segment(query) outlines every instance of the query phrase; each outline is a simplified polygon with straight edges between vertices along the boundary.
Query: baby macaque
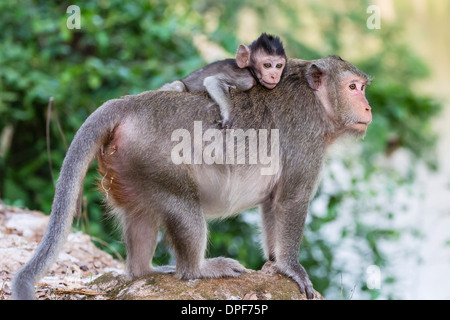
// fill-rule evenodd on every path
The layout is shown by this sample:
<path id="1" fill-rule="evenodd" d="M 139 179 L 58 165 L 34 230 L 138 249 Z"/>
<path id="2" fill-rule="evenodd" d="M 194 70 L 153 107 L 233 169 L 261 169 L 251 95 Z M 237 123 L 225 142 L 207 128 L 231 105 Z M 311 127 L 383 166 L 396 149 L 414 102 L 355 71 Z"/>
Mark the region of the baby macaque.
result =
<path id="1" fill-rule="evenodd" d="M 184 78 L 164 85 L 158 90 L 167 91 L 207 91 L 212 99 L 219 105 L 221 116 L 222 127 L 227 128 L 231 127 L 230 112 L 232 108 L 232 102 L 229 95 L 229 89 L 233 88 L 241 91 L 245 91 L 251 89 L 258 82 L 265 87 L 272 90 L 277 85 L 281 78 L 287 60 L 284 48 L 279 38 L 275 36 L 264 33 L 249 46 L 240 45 L 236 55 L 236 59 L 228 59 L 215 62 L 193 72 Z"/>

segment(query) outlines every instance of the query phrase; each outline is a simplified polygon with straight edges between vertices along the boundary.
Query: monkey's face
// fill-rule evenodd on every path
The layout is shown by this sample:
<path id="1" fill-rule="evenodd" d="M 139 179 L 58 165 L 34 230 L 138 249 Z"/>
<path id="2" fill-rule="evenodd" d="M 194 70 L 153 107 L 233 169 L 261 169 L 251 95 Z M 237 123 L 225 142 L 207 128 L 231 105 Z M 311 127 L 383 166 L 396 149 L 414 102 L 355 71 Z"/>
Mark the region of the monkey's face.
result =
<path id="1" fill-rule="evenodd" d="M 313 89 L 325 110 L 326 114 L 337 126 L 338 131 L 352 134 L 358 137 L 364 136 L 368 126 L 372 121 L 372 117 L 371 108 L 365 96 L 365 89 L 370 83 L 370 77 L 349 63 L 336 56 L 331 56 L 327 58 L 318 60 L 309 66 L 305 74 L 309 87 Z"/>
<path id="2" fill-rule="evenodd" d="M 253 62 L 252 68 L 260 83 L 262 85 L 269 89 L 273 89 L 279 82 L 281 78 L 284 68 L 286 64 L 286 60 L 284 57 L 280 56 L 269 55 L 261 52 L 258 52 L 252 62 Z"/>
<path id="3" fill-rule="evenodd" d="M 341 86 L 340 91 L 343 104 L 341 107 L 342 111 L 342 117 L 343 123 L 347 129 L 349 131 L 359 136 L 364 135 L 368 126 L 372 121 L 372 117 L 371 108 L 365 96 L 365 91 L 367 84 L 367 79 L 365 79 L 353 74 L 349 74 L 344 76 L 341 82 Z"/>

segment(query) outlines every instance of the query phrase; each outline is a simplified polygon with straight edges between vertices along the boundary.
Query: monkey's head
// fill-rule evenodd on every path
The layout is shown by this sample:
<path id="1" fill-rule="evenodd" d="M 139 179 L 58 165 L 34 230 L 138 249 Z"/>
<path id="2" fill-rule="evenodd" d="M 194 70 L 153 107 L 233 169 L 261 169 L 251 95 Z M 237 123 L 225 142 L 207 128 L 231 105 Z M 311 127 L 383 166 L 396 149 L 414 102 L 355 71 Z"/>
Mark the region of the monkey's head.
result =
<path id="1" fill-rule="evenodd" d="M 369 85 L 371 80 L 369 76 L 348 62 L 336 56 L 330 56 L 330 57 L 314 61 L 308 67 L 306 73 L 306 78 L 310 87 L 314 90 L 321 103 L 324 107 L 327 115 L 336 123 L 338 129 L 357 136 L 364 136 L 368 126 L 372 121 L 372 117 L 371 108 L 365 96 L 365 89 Z"/>
<path id="2" fill-rule="evenodd" d="M 236 57 L 236 62 L 240 68 L 249 68 L 260 84 L 269 89 L 273 89 L 279 82 L 283 73 L 287 60 L 284 48 L 279 38 L 274 36 L 263 33 L 258 39 L 253 42 L 250 46 L 240 45 Z"/>

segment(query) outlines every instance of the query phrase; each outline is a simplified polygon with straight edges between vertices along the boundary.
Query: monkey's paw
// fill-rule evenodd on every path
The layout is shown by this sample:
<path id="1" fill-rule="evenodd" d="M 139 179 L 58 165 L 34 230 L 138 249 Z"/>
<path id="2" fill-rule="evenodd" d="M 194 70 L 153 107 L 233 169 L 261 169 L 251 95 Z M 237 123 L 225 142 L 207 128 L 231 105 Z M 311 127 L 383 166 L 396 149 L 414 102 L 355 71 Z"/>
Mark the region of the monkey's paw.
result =
<path id="1" fill-rule="evenodd" d="M 262 270 L 267 273 L 272 274 L 276 269 L 276 271 L 289 277 L 293 279 L 298 285 L 301 293 L 306 295 L 308 299 L 314 299 L 314 293 L 313 286 L 306 271 L 300 263 L 290 266 L 281 266 L 276 263 L 268 261 L 263 267 Z"/>
<path id="2" fill-rule="evenodd" d="M 222 128 L 225 129 L 230 129 L 232 126 L 232 121 L 230 120 L 225 120 L 227 121 L 223 121 L 222 124 Z"/>
<path id="3" fill-rule="evenodd" d="M 238 277 L 247 269 L 235 260 L 229 258 L 221 257 L 206 259 L 201 267 L 201 277 L 210 278 L 234 277 Z"/>
<path id="4" fill-rule="evenodd" d="M 238 277 L 246 270 L 245 267 L 235 260 L 228 258 L 220 257 L 215 258 L 206 259 L 203 264 L 201 268 L 201 272 L 204 278 L 215 278 L 234 277 Z"/>
<path id="5" fill-rule="evenodd" d="M 232 126 L 232 121 L 230 120 L 216 120 L 215 122 L 220 125 L 222 129 L 230 129 Z"/>
<path id="6" fill-rule="evenodd" d="M 217 257 L 204 260 L 199 269 L 195 270 L 187 269 L 183 266 L 180 266 L 177 268 L 176 277 L 183 280 L 188 280 L 206 278 L 238 277 L 247 269 L 239 263 L 233 259 L 221 257 Z"/>

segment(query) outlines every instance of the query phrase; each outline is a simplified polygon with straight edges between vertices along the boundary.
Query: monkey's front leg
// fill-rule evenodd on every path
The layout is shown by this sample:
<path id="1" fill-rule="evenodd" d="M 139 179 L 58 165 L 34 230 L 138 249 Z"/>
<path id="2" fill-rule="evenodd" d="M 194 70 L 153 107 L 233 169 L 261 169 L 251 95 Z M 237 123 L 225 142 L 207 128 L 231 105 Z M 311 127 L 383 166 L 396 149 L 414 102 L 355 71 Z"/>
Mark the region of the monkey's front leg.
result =
<path id="1" fill-rule="evenodd" d="M 312 299 L 314 296 L 312 284 L 307 273 L 303 267 L 298 261 L 300 245 L 302 239 L 304 226 L 309 202 L 309 196 L 304 196 L 300 201 L 290 198 L 284 201 L 278 202 L 276 206 L 277 210 L 276 238 L 275 259 L 275 269 L 279 272 L 292 278 L 298 285 L 301 293 L 306 293 L 308 299 Z"/>

